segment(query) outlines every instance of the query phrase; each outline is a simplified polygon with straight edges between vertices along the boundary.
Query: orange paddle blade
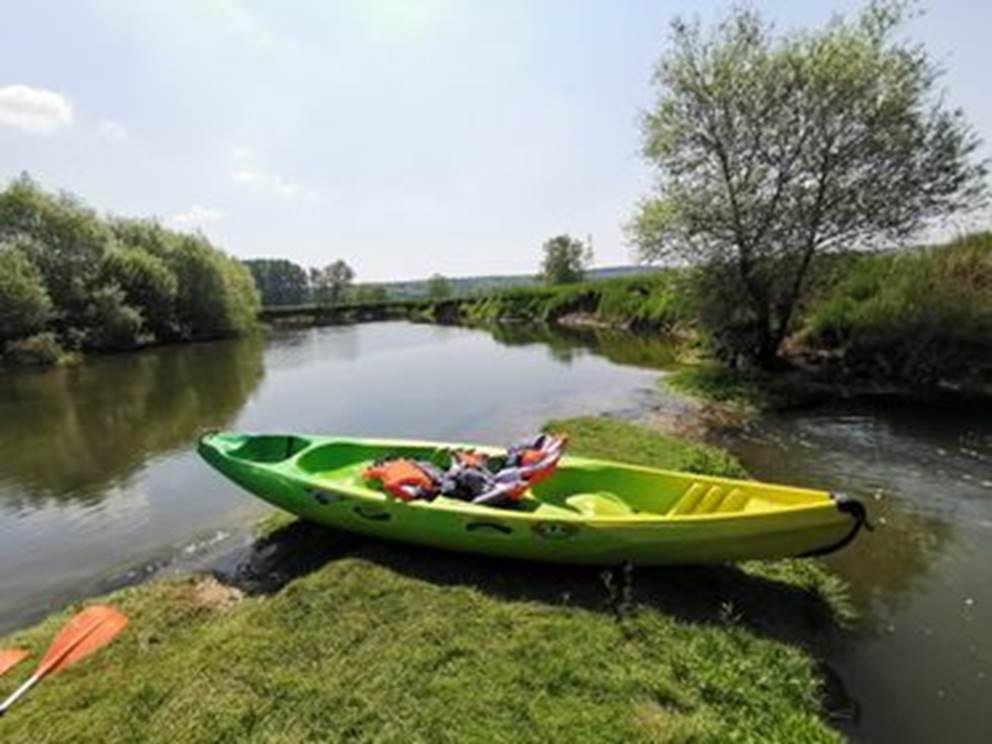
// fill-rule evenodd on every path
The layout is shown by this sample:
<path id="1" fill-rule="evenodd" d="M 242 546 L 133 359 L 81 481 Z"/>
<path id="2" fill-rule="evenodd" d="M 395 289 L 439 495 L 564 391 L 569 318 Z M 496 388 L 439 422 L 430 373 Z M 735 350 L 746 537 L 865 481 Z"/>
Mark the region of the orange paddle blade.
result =
<path id="1" fill-rule="evenodd" d="M 40 664 L 37 672 L 40 677 L 56 672 L 82 659 L 106 645 L 129 623 L 127 617 L 117 610 L 108 606 L 95 605 L 86 608 L 76 615 L 63 629 L 53 641 Z"/>
<path id="2" fill-rule="evenodd" d="M 1 676 L 30 654 L 28 652 L 21 649 L 0 649 L 0 674 Z"/>

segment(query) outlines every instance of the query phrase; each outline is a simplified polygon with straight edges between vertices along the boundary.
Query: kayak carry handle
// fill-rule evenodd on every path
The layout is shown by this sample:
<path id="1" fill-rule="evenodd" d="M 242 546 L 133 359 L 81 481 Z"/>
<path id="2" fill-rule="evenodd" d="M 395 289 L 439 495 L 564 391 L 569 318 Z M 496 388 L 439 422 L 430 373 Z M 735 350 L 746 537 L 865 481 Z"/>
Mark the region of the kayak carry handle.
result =
<path id="1" fill-rule="evenodd" d="M 468 532 L 477 532 L 481 531 L 494 532 L 504 535 L 509 535 L 513 532 L 512 528 L 502 524 L 494 522 L 472 522 L 465 525 Z"/>

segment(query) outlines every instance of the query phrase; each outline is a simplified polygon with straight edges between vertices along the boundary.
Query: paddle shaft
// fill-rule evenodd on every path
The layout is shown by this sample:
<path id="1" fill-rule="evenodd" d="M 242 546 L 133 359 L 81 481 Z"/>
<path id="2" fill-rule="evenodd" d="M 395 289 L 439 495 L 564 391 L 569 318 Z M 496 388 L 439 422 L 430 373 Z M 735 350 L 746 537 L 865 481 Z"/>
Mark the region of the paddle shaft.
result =
<path id="1" fill-rule="evenodd" d="M 4 715 L 9 707 L 21 697 L 44 676 L 39 672 L 36 672 L 29 678 L 8 697 L 0 706 L 0 718 Z"/>
<path id="2" fill-rule="evenodd" d="M 74 649 L 100 625 L 100 621 L 96 621 L 79 636 L 74 643 L 68 644 L 64 650 L 41 665 L 37 671 L 0 704 L 0 717 L 2 717 L 11 706 L 47 674 L 53 668 L 57 665 Z"/>

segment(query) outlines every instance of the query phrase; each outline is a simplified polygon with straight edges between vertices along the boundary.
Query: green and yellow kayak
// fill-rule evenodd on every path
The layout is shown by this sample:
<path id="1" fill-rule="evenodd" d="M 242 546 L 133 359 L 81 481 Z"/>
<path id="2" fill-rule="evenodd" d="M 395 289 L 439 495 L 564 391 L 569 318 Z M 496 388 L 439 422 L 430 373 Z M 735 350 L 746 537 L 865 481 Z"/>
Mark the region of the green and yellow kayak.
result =
<path id="1" fill-rule="evenodd" d="M 571 456 L 564 457 L 553 476 L 529 489 L 513 508 L 494 508 L 440 496 L 432 501 L 400 501 L 372 487 L 362 474 L 377 458 L 398 456 L 447 466 L 453 450 L 473 449 L 496 456 L 501 451 L 490 447 L 425 442 L 289 435 L 210 433 L 200 439 L 199 452 L 209 464 L 251 493 L 302 518 L 347 531 L 454 550 L 549 562 L 610 565 L 626 561 L 644 565 L 702 563 L 823 554 L 848 545 L 865 522 L 865 510 L 858 501 L 828 492 L 663 470 Z"/>

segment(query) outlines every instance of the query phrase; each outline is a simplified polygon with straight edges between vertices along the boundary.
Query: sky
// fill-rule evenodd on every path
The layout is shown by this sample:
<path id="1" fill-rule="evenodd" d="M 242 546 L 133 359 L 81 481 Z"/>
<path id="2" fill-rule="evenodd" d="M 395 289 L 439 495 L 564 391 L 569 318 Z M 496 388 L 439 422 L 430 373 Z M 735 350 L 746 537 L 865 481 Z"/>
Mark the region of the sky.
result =
<path id="1" fill-rule="evenodd" d="M 100 212 L 158 218 L 179 230 L 201 230 L 220 247 L 241 258 L 284 257 L 308 266 L 346 259 L 362 281 L 536 271 L 542 242 L 560 232 L 591 238 L 599 267 L 632 262 L 622 229 L 637 200 L 651 190 L 652 170 L 640 159 L 639 113 L 652 103 L 651 69 L 666 44 L 667 26 L 676 15 L 712 20 L 728 8 L 728 2 L 639 0 L 5 0 L 0 28 L 0 183 L 27 171 L 47 189 L 72 191 Z M 945 69 L 946 100 L 962 109 L 983 139 L 992 140 L 992 96 L 988 96 L 992 2 L 931 0 L 905 34 L 925 43 Z M 776 0 L 754 4 L 782 28 L 821 24 L 835 12 L 852 13 L 861 3 Z"/>

